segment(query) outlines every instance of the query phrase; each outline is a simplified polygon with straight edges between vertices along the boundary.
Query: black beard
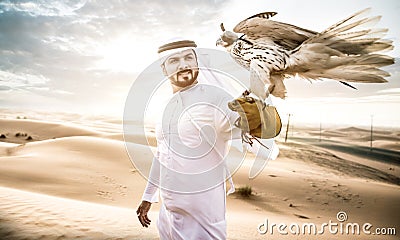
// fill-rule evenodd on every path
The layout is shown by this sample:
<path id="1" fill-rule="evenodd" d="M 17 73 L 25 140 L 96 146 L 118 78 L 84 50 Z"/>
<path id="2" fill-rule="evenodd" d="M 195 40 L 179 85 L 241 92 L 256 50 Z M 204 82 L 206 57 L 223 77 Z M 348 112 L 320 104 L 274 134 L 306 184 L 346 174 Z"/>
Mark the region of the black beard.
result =
<path id="1" fill-rule="evenodd" d="M 193 69 L 187 69 L 180 71 L 176 73 L 176 79 L 171 83 L 179 87 L 186 87 L 192 85 L 196 80 L 198 75 L 198 71 L 194 71 Z M 191 79 L 189 79 L 186 77 L 184 77 L 185 81 L 179 81 L 180 78 L 184 78 L 179 76 L 184 73 L 190 73 L 188 74 L 192 77 L 188 77 Z"/>

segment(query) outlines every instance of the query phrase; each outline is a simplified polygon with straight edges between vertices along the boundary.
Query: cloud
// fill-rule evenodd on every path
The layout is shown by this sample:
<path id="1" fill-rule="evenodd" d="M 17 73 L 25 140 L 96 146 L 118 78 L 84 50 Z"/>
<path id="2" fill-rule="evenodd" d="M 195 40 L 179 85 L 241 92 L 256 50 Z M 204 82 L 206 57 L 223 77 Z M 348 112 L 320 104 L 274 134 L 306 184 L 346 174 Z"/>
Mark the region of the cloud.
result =
<path id="1" fill-rule="evenodd" d="M 46 86 L 44 85 L 50 80 L 40 75 L 34 75 L 26 73 L 13 73 L 5 71 L 0 71 L 0 82 L 4 88 L 10 88 L 7 90 L 13 89 L 17 89 L 28 88 L 32 87 L 39 88 Z"/>
<path id="2" fill-rule="evenodd" d="M 86 1 L 75 0 L 63 1 L 39 0 L 34 1 L 20 1 L 16 2 L 8 1 L 4 1 L 0 2 L 0 13 L 10 11 L 23 12 L 28 14 L 32 16 L 59 16 L 72 15 L 78 9 L 85 5 Z"/>
<path id="3" fill-rule="evenodd" d="M 110 72 L 112 68 L 106 58 L 105 54 L 113 54 L 111 61 L 115 61 L 122 56 L 127 59 L 120 59 L 118 63 L 133 71 L 140 72 L 146 64 L 157 58 L 156 49 L 162 36 L 175 35 L 180 35 L 185 32 L 193 35 L 194 40 L 201 33 L 196 33 L 199 27 L 209 28 L 200 24 L 208 21 L 214 17 L 226 2 L 209 0 L 205 1 L 160 1 L 117 1 L 111 2 L 107 0 L 93 1 L 84 1 L 74 0 L 66 1 L 40 0 L 38 1 L 0 1 L 0 69 L 4 79 L 8 73 L 7 86 L 21 88 L 25 80 L 27 81 L 26 89 L 34 89 L 27 86 L 36 79 L 47 79 L 43 83 L 52 90 L 71 92 L 75 91 L 82 92 L 75 86 L 90 87 L 96 79 L 107 79 L 110 83 L 116 79 L 124 80 L 133 77 L 122 74 L 118 76 Z M 119 43 L 114 40 L 121 38 L 128 48 L 114 48 Z"/>
<path id="4" fill-rule="evenodd" d="M 0 91 L 7 91 L 11 90 L 11 87 L 10 86 L 0 85 Z"/>
<path id="5" fill-rule="evenodd" d="M 83 58 L 91 56 L 90 63 L 96 59 L 104 56 L 98 51 L 119 36 L 123 36 L 131 41 L 132 46 L 139 50 L 147 47 L 151 53 L 155 53 L 158 42 L 162 38 L 168 38 L 173 35 L 187 34 L 197 38 L 202 34 L 199 28 L 210 28 L 201 24 L 213 19 L 224 4 L 220 1 L 152 1 L 148 2 L 140 1 L 120 1 L 111 3 L 107 0 L 86 2 L 82 1 L 45 1 L 24 1 L 16 3 L 9 1 L 0 2 L 0 51 L 8 51 L 8 54 L 0 59 L 1 65 L 9 68 L 23 66 L 33 62 L 38 65 L 46 65 L 49 61 L 53 63 L 55 59 L 59 60 L 61 56 L 65 62 L 64 66 L 69 67 L 68 58 L 74 58 L 72 54 Z M 63 14 L 69 12 L 74 14 Z"/>

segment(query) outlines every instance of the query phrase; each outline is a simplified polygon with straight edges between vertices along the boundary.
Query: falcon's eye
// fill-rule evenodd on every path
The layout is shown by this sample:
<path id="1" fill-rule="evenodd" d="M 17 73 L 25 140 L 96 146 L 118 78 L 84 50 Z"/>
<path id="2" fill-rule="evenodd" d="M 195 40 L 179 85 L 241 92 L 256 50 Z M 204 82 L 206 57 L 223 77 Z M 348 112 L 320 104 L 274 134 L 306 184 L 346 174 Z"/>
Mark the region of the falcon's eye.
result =
<path id="1" fill-rule="evenodd" d="M 249 96 L 245 97 L 246 102 L 253 103 L 255 102 L 255 99 L 252 97 L 247 97 Z"/>

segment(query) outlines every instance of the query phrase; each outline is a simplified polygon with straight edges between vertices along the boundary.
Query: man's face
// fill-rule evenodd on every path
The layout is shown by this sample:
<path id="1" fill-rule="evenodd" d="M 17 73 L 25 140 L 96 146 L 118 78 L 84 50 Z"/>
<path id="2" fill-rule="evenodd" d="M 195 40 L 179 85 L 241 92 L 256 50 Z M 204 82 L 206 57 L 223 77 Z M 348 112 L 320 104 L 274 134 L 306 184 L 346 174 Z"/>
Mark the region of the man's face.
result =
<path id="1" fill-rule="evenodd" d="M 180 87 L 184 87 L 189 86 L 193 84 L 197 78 L 198 74 L 198 65 L 197 61 L 196 56 L 193 50 L 189 49 L 171 55 L 167 58 L 163 65 L 162 64 L 164 74 L 169 77 L 172 84 Z"/>

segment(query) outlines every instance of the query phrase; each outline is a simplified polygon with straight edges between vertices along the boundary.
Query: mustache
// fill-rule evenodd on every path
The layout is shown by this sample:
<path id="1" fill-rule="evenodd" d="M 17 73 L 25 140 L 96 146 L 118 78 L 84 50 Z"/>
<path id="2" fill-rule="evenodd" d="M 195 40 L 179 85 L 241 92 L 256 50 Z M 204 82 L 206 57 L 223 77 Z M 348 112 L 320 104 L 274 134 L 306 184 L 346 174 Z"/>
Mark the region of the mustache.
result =
<path id="1" fill-rule="evenodd" d="M 177 74 L 177 75 L 185 73 L 193 73 L 193 69 L 183 69 L 185 70 L 181 70 L 175 73 Z"/>
<path id="2" fill-rule="evenodd" d="M 190 77 L 188 78 L 193 78 L 195 77 L 195 73 L 194 69 L 183 69 L 185 70 L 181 70 L 176 73 L 176 77 L 178 78 L 182 76 L 183 77 L 186 79 L 188 74 Z"/>

